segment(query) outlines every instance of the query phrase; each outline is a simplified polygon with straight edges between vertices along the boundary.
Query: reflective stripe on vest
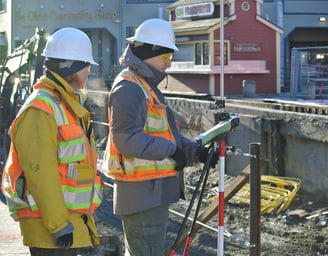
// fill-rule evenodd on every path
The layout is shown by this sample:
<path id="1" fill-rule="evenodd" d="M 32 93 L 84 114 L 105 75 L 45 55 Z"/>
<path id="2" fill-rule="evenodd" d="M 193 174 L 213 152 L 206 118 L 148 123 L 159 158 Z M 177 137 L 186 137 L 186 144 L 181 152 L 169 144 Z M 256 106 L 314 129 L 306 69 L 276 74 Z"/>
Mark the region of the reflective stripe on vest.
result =
<path id="1" fill-rule="evenodd" d="M 34 91 L 20 110 L 17 116 L 24 112 L 28 107 L 35 107 L 50 114 L 55 118 L 58 128 L 57 145 L 58 167 L 62 185 L 62 189 L 66 206 L 69 211 L 85 213 L 86 214 L 93 213 L 100 204 L 102 200 L 102 186 L 100 177 L 97 173 L 96 153 L 94 148 L 91 148 L 87 137 L 75 117 L 67 110 L 66 106 L 57 99 L 51 90 L 45 89 L 39 89 Z M 2 188 L 7 199 L 10 212 L 12 212 L 12 218 L 17 219 L 27 217 L 40 217 L 41 214 L 33 198 L 28 189 L 27 185 L 24 186 L 23 199 L 18 195 L 19 182 L 23 175 L 23 171 L 19 164 L 19 160 L 17 152 L 14 147 L 11 147 L 4 171 Z M 13 122 L 12 127 L 16 125 L 17 117 Z"/>
<path id="2" fill-rule="evenodd" d="M 129 158 L 119 153 L 115 145 L 114 145 L 111 131 L 110 131 L 107 145 L 104 156 L 103 166 L 106 173 L 114 179 L 126 181 L 136 181 L 153 179 L 171 176 L 176 176 L 175 165 L 175 161 L 169 158 L 154 161 L 136 158 Z M 128 80 L 138 84 L 143 91 L 147 100 L 147 105 L 148 109 L 146 122 L 144 126 L 144 133 L 165 138 L 173 142 L 175 141 L 167 121 L 166 110 L 166 105 L 161 103 L 160 102 L 155 94 L 147 83 L 139 76 L 128 70 L 121 71 L 121 73 L 119 78 L 114 82 L 114 86 L 122 80 Z M 109 115 L 109 122 L 111 122 L 111 118 Z"/>

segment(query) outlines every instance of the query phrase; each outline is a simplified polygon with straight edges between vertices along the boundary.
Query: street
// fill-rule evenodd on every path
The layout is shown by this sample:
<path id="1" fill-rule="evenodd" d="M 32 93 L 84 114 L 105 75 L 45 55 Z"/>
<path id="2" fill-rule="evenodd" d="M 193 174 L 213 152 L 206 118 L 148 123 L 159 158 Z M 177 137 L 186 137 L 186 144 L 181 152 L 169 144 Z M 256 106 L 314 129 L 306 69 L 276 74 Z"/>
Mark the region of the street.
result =
<path id="1" fill-rule="evenodd" d="M 11 255 L 19 256 L 30 255 L 29 252 L 28 247 L 23 246 L 22 239 L 20 233 L 19 226 L 18 222 L 16 222 L 10 217 L 9 212 L 7 206 L 4 202 L 4 200 L 1 196 L 0 207 L 0 220 L 1 218 L 0 225 L 0 255 L 10 256 Z"/>

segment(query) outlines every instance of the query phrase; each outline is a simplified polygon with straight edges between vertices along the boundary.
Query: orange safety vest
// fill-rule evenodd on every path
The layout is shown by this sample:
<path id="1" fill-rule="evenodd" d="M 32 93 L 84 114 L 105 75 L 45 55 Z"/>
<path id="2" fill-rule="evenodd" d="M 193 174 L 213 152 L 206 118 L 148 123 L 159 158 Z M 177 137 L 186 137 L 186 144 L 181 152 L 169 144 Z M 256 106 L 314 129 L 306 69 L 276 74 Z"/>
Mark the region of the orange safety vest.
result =
<path id="1" fill-rule="evenodd" d="M 85 214 L 93 213 L 98 207 L 102 200 L 102 191 L 103 189 L 100 177 L 97 173 L 96 153 L 95 149 L 90 143 L 78 120 L 68 109 L 65 103 L 61 102 L 51 89 L 43 88 L 41 84 L 37 84 L 34 91 L 26 101 L 11 126 L 11 140 L 14 136 L 13 131 L 17 121 L 17 117 L 30 107 L 34 107 L 46 112 L 55 118 L 58 127 L 57 144 L 58 167 L 66 208 L 71 212 L 79 212 Z M 28 188 L 28 184 L 24 184 L 24 170 L 21 168 L 18 153 L 12 144 L 5 167 L 3 175 L 2 188 L 7 200 L 8 206 L 12 216 L 15 220 L 27 217 L 41 217 L 41 213 L 33 198 Z"/>
<path id="2" fill-rule="evenodd" d="M 114 179 L 125 181 L 137 181 L 153 179 L 171 176 L 176 176 L 175 161 L 169 158 L 166 158 L 162 160 L 148 160 L 137 158 L 133 158 L 127 157 L 120 153 L 113 142 L 113 136 L 110 129 L 107 145 L 104 155 L 103 167 L 106 174 Z M 148 110 L 147 113 L 147 119 L 144 127 L 143 132 L 152 136 L 157 136 L 162 137 L 173 142 L 176 142 L 174 138 L 168 123 L 166 112 L 166 105 L 160 102 L 155 94 L 145 80 L 135 73 L 128 69 L 124 69 L 114 82 L 114 86 L 119 82 L 123 80 L 131 81 L 139 85 L 143 91 L 146 97 Z M 110 114 L 109 115 L 109 121 L 111 124 L 112 120 Z"/>

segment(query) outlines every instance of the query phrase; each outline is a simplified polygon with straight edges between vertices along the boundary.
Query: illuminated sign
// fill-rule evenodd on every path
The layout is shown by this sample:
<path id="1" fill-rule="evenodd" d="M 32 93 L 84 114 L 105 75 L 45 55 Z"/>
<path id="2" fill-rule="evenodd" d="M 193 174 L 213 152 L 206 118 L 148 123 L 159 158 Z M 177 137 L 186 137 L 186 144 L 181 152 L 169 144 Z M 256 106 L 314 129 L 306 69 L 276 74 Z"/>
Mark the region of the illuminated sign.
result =
<path id="1" fill-rule="evenodd" d="M 193 4 L 178 6 L 175 10 L 175 14 L 177 18 L 183 18 L 198 17 L 209 16 L 213 15 L 214 11 L 214 6 L 213 2 L 206 2 L 202 3 Z"/>

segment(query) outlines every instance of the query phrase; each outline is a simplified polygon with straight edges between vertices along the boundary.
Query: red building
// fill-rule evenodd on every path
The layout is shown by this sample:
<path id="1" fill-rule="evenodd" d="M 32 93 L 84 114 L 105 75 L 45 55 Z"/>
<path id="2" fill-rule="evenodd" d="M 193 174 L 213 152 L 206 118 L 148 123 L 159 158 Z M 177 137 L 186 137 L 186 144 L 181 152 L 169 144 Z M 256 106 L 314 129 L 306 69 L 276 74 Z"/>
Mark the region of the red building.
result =
<path id="1" fill-rule="evenodd" d="M 280 37 L 282 30 L 261 16 L 260 11 L 262 0 L 224 0 L 224 95 L 239 95 L 243 93 L 243 80 L 256 81 L 256 94 L 273 94 L 280 93 Z M 176 35 L 176 43 L 179 51 L 175 52 L 171 67 L 168 71 L 169 75 L 168 81 L 163 82 L 160 87 L 169 91 L 189 93 L 205 93 L 213 95 L 220 95 L 220 75 L 221 71 L 220 60 L 220 29 L 222 22 L 220 15 L 220 0 L 180 0 L 168 6 L 170 20 Z"/>

